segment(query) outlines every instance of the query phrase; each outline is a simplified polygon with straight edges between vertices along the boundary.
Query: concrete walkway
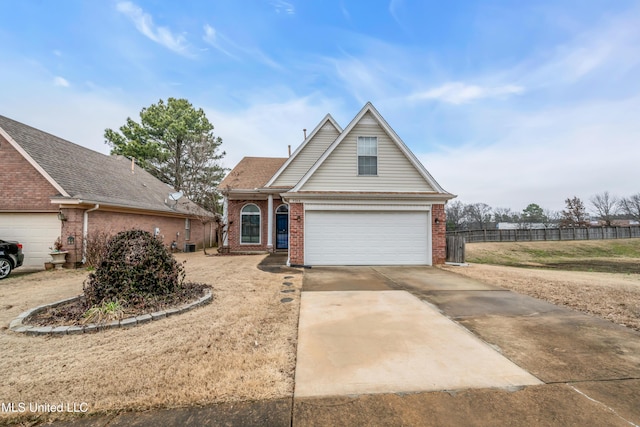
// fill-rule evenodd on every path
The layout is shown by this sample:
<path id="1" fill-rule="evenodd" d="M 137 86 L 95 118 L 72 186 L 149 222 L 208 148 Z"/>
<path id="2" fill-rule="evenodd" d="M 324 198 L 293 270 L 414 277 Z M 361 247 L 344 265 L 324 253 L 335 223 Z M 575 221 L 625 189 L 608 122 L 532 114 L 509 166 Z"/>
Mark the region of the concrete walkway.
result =
<path id="1" fill-rule="evenodd" d="M 341 289 L 378 290 L 404 290 L 438 308 L 445 316 L 463 326 L 511 361 L 544 383 L 517 388 L 477 388 L 416 393 L 391 393 L 294 399 L 293 424 L 298 426 L 347 425 L 405 425 L 428 426 L 466 425 L 485 426 L 505 425 L 516 426 L 546 425 L 555 426 L 577 425 L 586 426 L 640 426 L 640 334 L 630 329 L 509 291 L 480 283 L 446 271 L 422 267 L 357 267 L 353 268 L 317 268 L 305 272 L 303 292 L 335 292 Z"/>
<path id="2" fill-rule="evenodd" d="M 406 291 L 389 290 L 385 291 L 349 291 L 303 292 L 301 301 L 295 381 L 295 397 L 338 396 L 377 393 L 398 393 L 476 388 L 506 388 L 518 386 L 542 384 L 539 380 L 514 364 L 464 328 L 442 315 L 434 306 L 423 302 Z"/>

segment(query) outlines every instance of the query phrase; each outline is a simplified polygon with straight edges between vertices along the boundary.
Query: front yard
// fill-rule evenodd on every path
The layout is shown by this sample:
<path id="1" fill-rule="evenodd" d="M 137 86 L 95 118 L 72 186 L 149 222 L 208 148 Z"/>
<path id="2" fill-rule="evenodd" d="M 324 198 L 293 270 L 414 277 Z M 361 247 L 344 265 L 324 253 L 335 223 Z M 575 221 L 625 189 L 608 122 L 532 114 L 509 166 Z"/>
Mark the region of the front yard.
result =
<path id="1" fill-rule="evenodd" d="M 187 280 L 207 283 L 213 285 L 214 299 L 212 303 L 186 313 L 128 329 L 116 329 L 92 334 L 61 336 L 28 336 L 7 331 L 8 323 L 24 310 L 80 294 L 87 272 L 80 270 L 46 271 L 25 275 L 16 274 L 0 283 L 0 357 L 3 379 L 0 388 L 3 403 L 27 404 L 25 413 L 0 412 L 0 424 L 21 420 L 53 418 L 48 414 L 28 412 L 28 403 L 73 404 L 85 403 L 90 413 L 163 407 L 175 407 L 233 401 L 278 398 L 292 394 L 302 274 L 268 273 L 255 268 L 264 256 L 207 257 L 200 253 L 178 255 L 178 260 L 186 259 Z M 293 302 L 281 303 L 283 297 L 293 297 Z M 280 293 L 287 288 L 294 288 L 296 293 Z M 293 282 L 293 287 L 282 286 L 284 281 Z"/>

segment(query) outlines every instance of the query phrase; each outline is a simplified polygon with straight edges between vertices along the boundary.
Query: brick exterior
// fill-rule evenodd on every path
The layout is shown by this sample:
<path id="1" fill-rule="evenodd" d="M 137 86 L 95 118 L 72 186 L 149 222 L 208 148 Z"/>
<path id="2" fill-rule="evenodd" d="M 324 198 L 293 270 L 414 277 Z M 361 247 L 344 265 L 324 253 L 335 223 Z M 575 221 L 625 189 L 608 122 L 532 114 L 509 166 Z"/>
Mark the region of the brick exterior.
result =
<path id="1" fill-rule="evenodd" d="M 290 220 L 289 225 L 289 251 L 290 263 L 300 265 L 304 264 L 304 204 L 300 203 L 290 203 L 289 208 L 289 215 Z"/>
<path id="2" fill-rule="evenodd" d="M 275 212 L 278 206 L 282 204 L 281 198 L 273 198 L 273 228 L 268 230 L 268 200 L 228 200 L 228 247 L 231 252 L 275 250 Z M 240 243 L 241 220 L 240 216 L 242 208 L 248 203 L 255 204 L 260 209 L 261 219 L 261 235 L 260 244 L 244 244 Z M 268 248 L 267 245 L 269 231 L 272 236 L 273 248 Z"/>
<path id="3" fill-rule="evenodd" d="M 446 259 L 446 217 L 444 204 L 432 205 L 432 265 L 444 264 Z M 438 218 L 438 224 L 434 221 Z"/>
<path id="4" fill-rule="evenodd" d="M 200 221 L 191 218 L 191 233 L 189 240 L 185 240 L 185 219 L 165 216 L 146 214 L 139 214 L 97 210 L 88 214 L 88 233 L 99 232 L 105 232 L 112 235 L 120 231 L 136 228 L 144 230 L 153 234 L 156 227 L 160 229 L 160 236 L 167 247 L 175 240 L 180 250 L 184 250 L 184 243 L 194 243 L 199 250 L 203 245 L 203 237 L 206 233 L 208 246 L 211 227 L 216 225 L 210 223 L 204 228 Z M 68 208 L 61 209 L 67 219 L 62 225 L 62 240 L 65 245 L 63 249 L 69 251 L 67 258 L 67 264 L 71 266 L 81 262 L 82 258 L 83 219 L 85 209 Z M 67 244 L 69 237 L 73 237 L 74 245 Z"/>
<path id="5" fill-rule="evenodd" d="M 0 135 L 0 180 L 3 184 L 1 211 L 34 211 L 38 212 L 49 211 L 57 211 L 57 206 L 51 204 L 50 197 L 55 196 L 59 193 L 22 155 Z"/>

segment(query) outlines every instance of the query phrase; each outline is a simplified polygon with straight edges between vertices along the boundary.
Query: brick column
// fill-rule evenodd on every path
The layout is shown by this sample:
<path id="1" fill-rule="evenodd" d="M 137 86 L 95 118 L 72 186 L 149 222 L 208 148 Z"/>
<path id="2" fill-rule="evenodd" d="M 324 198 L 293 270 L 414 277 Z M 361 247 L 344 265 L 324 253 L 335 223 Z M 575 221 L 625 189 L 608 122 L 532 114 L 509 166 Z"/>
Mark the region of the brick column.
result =
<path id="1" fill-rule="evenodd" d="M 432 205 L 431 209 L 432 225 L 432 265 L 444 264 L 446 259 L 446 215 L 445 213 L 444 204 L 439 204 L 437 205 Z M 438 222 L 436 225 L 436 218 Z"/>
<path id="2" fill-rule="evenodd" d="M 301 203 L 289 203 L 289 260 L 291 264 L 297 264 L 299 265 L 304 264 L 304 205 Z"/>
<path id="3" fill-rule="evenodd" d="M 63 245 L 63 250 L 70 252 L 67 254 L 65 267 L 73 268 L 80 264 L 82 260 L 83 238 L 83 217 L 84 209 L 72 208 L 61 208 L 60 210 L 66 218 L 66 221 L 62 221 L 61 232 L 61 238 Z"/>

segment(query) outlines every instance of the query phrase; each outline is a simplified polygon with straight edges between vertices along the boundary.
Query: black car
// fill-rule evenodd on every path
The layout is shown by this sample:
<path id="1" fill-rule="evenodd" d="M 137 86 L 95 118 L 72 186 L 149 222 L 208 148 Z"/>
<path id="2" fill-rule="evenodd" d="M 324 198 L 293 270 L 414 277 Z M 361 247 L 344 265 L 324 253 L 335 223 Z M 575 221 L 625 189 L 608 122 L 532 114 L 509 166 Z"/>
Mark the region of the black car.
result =
<path id="1" fill-rule="evenodd" d="M 0 279 L 7 278 L 13 269 L 19 267 L 23 264 L 24 256 L 22 252 L 22 244 L 16 242 L 0 240 Z"/>

